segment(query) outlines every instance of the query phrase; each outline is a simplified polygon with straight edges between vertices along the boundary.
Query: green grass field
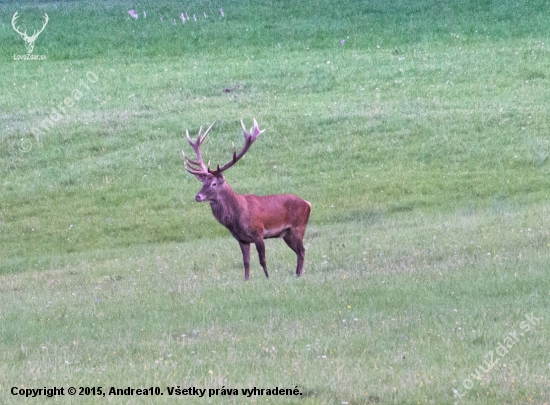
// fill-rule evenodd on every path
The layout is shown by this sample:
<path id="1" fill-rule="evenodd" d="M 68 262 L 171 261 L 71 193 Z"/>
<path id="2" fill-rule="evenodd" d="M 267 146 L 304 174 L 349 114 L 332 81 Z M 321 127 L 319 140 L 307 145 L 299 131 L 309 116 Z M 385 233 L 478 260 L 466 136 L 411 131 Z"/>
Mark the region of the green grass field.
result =
<path id="1" fill-rule="evenodd" d="M 0 2 L 0 172 L 0 402 L 8 404 L 39 403 L 11 393 L 15 389 L 63 387 L 66 393 L 56 401 L 69 404 L 99 403 L 282 404 L 550 404 L 550 274 L 550 159 L 549 128 L 550 76 L 550 18 L 547 1 L 325 1 L 158 2 L 98 1 L 88 2 Z M 182 135 L 217 121 L 202 151 L 215 164 L 231 157 L 231 140 L 242 146 L 241 118 L 250 127 L 254 117 L 265 131 L 243 159 L 225 175 L 236 192 L 260 194 L 293 193 L 313 203 L 305 241 L 307 252 L 303 278 L 294 277 L 296 255 L 280 240 L 267 241 L 267 281 L 252 249 L 251 281 L 245 282 L 239 245 L 213 217 L 208 205 L 193 201 L 200 184 L 184 169 L 181 150 L 192 151 Z M 161 387 L 162 396 L 67 395 L 68 387 L 137 388 Z M 24 40 L 11 28 L 11 17 L 18 10 L 20 29 L 39 30 L 46 12 L 50 21 L 35 43 L 33 55 L 46 55 L 44 60 L 13 60 L 26 53 Z M 242 389 L 298 389 L 301 395 L 244 395 Z M 168 387 L 207 389 L 205 396 L 170 396 Z M 192 20 L 181 23 L 180 13 L 188 12 Z M 238 390 L 238 395 L 221 395 L 224 389 Z M 127 14 L 132 8 L 140 15 L 137 20 Z"/>

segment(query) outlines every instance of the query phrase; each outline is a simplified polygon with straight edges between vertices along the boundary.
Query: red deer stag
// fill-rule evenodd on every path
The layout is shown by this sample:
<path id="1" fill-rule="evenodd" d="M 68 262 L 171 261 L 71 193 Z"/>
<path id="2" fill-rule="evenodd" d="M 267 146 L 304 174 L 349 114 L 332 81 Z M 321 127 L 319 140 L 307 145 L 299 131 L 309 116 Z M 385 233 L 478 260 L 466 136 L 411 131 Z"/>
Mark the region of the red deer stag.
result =
<path id="1" fill-rule="evenodd" d="M 230 231 L 233 236 L 239 243 L 243 257 L 245 273 L 245 280 L 249 280 L 250 250 L 250 243 L 255 244 L 265 276 L 269 277 L 266 265 L 264 238 L 282 238 L 297 255 L 296 275 L 300 276 L 303 268 L 305 253 L 303 238 L 311 209 L 311 203 L 290 194 L 259 196 L 247 194 L 236 194 L 226 181 L 223 172 L 228 169 L 241 159 L 252 144 L 264 130 L 260 130 L 254 118 L 254 124 L 249 133 L 241 120 L 244 136 L 244 145 L 241 151 L 237 154 L 234 147 L 232 160 L 214 170 L 205 164 L 201 156 L 200 147 L 214 123 L 201 136 L 202 128 L 200 128 L 196 142 L 193 142 L 186 131 L 187 140 L 194 150 L 196 155 L 196 160 L 189 159 L 182 150 L 186 170 L 197 178 L 204 185 L 195 197 L 196 202 L 209 202 L 215 218 Z"/>

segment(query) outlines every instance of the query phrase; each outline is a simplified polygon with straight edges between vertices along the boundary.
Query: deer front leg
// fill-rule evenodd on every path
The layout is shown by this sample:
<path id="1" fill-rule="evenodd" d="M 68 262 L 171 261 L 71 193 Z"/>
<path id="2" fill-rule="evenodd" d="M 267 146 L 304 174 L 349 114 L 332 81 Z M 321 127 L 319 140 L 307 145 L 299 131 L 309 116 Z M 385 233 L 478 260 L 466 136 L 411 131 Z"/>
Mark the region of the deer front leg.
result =
<path id="1" fill-rule="evenodd" d="M 242 252 L 244 265 L 245 273 L 245 280 L 249 279 L 250 256 L 250 244 L 248 243 L 239 241 L 239 244 Z"/>
<path id="2" fill-rule="evenodd" d="M 265 252 L 265 247 L 263 239 L 259 239 L 259 240 L 255 242 L 256 247 L 258 254 L 260 263 L 263 269 L 267 279 L 269 277 L 266 265 Z"/>

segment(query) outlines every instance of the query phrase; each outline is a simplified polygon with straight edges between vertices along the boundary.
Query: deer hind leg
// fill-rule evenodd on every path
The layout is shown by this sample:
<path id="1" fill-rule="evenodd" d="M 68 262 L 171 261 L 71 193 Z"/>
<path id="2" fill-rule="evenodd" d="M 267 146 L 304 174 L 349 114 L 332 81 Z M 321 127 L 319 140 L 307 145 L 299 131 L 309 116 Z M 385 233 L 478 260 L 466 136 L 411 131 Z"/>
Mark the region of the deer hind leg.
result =
<path id="1" fill-rule="evenodd" d="M 249 279 L 250 256 L 250 244 L 248 243 L 243 242 L 239 241 L 239 243 L 242 253 L 245 272 L 245 280 Z"/>
<path id="2" fill-rule="evenodd" d="M 305 249 L 302 241 L 303 237 L 303 233 L 295 229 L 290 229 L 283 237 L 283 239 L 286 243 L 297 255 L 297 259 L 296 276 L 301 276 L 305 257 Z"/>
<path id="3" fill-rule="evenodd" d="M 265 247 L 263 239 L 261 239 L 255 242 L 255 243 L 259 258 L 260 263 L 264 271 L 266 277 L 269 278 L 269 277 L 266 265 L 265 252 Z"/>

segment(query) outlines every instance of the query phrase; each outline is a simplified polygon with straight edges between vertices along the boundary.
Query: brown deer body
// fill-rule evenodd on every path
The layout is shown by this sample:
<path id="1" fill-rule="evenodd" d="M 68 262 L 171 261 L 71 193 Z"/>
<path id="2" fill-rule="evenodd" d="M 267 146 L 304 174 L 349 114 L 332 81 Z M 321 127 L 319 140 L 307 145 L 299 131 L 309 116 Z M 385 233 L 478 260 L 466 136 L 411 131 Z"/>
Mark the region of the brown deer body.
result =
<path id="1" fill-rule="evenodd" d="M 249 279 L 250 255 L 250 244 L 254 243 L 258 253 L 260 263 L 266 276 L 269 277 L 266 265 L 264 239 L 271 238 L 282 238 L 297 255 L 296 275 L 300 276 L 303 268 L 305 253 L 303 239 L 311 209 L 311 203 L 290 194 L 259 196 L 247 194 L 238 194 L 230 187 L 222 173 L 238 161 L 246 152 L 251 145 L 263 131 L 259 130 L 256 120 L 249 134 L 241 120 L 246 144 L 238 155 L 234 151 L 232 160 L 220 168 L 212 170 L 204 164 L 200 151 L 200 146 L 214 123 L 201 136 L 201 128 L 196 142 L 191 141 L 187 132 L 187 140 L 193 148 L 197 157 L 197 161 L 187 158 L 184 154 L 187 171 L 193 174 L 204 185 L 195 197 L 196 202 L 209 202 L 215 218 L 229 230 L 233 236 L 239 243 L 242 252 L 245 272 L 245 280 Z"/>

